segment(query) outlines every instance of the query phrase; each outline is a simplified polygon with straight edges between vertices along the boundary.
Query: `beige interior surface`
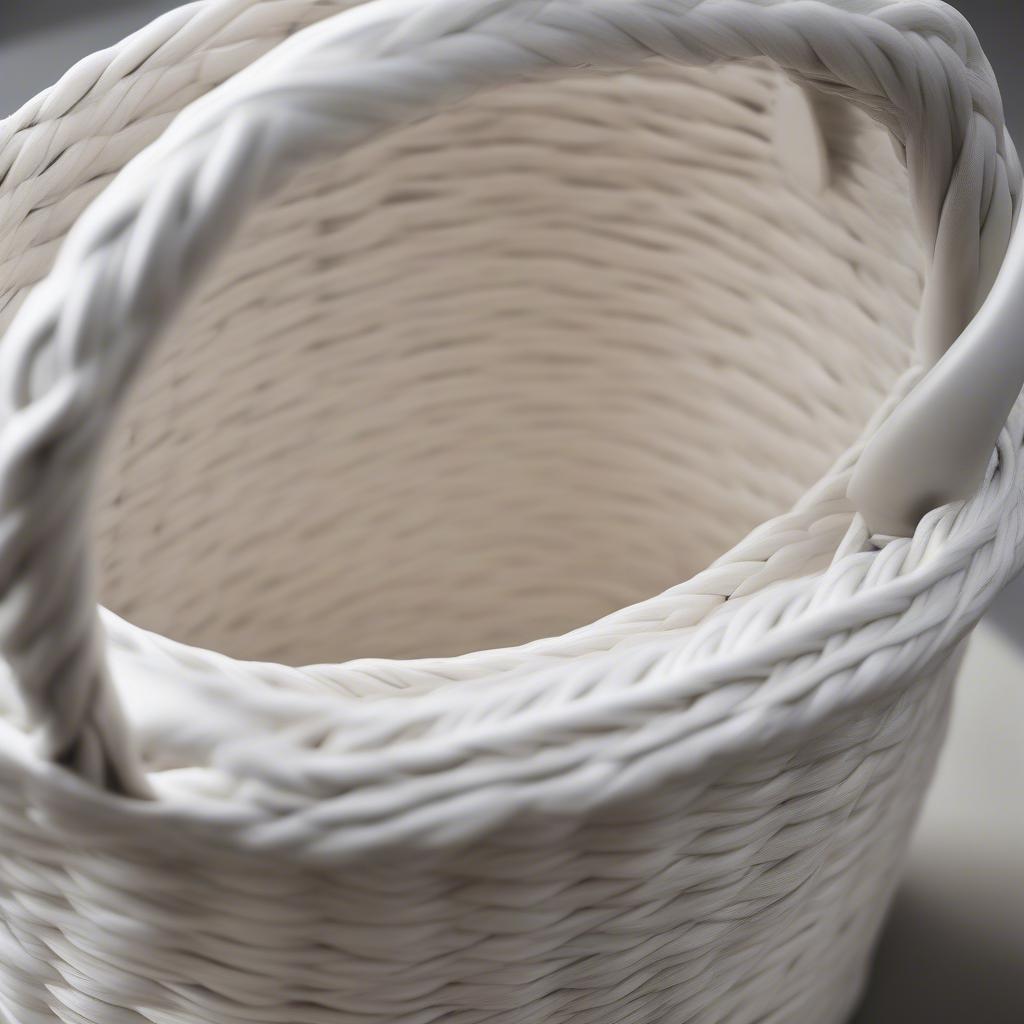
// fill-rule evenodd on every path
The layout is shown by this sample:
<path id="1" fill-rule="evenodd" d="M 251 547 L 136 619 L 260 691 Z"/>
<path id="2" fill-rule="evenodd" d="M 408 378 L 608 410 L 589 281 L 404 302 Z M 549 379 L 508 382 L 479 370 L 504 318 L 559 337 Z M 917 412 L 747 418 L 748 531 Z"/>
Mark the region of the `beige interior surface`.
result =
<path id="1" fill-rule="evenodd" d="M 641 73 L 511 87 L 304 171 L 248 220 L 169 333 L 131 400 L 108 458 L 97 523 L 103 602 L 140 626 L 233 655 L 302 664 L 364 656 L 446 655 L 561 633 L 688 578 L 765 519 L 786 509 L 855 437 L 910 357 L 913 317 L 922 286 L 922 256 L 912 223 L 904 173 L 881 129 L 836 100 L 824 106 L 833 179 L 825 195 L 811 195 L 782 171 L 773 151 L 775 72 L 759 64 L 693 71 L 653 64 Z"/>

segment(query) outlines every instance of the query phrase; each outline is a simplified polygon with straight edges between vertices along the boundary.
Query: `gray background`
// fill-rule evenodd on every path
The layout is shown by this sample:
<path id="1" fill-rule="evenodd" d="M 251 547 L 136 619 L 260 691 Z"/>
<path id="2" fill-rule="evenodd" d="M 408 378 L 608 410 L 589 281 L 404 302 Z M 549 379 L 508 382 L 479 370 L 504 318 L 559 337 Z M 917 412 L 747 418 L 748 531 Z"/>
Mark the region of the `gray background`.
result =
<path id="1" fill-rule="evenodd" d="M 1024 1024 L 1024 582 L 1011 587 L 978 631 L 966 664 L 950 738 L 914 844 L 908 868 L 883 937 L 871 985 L 855 1024 Z M 50 83 L 74 61 L 119 39 L 177 3 L 169 0 L 0 0 L 0 117 Z M 972 20 L 1000 77 L 1012 131 L 1024 143 L 1024 66 L 1020 60 L 1024 34 L 1024 4 L 1019 0 L 962 0 L 956 5 Z"/>

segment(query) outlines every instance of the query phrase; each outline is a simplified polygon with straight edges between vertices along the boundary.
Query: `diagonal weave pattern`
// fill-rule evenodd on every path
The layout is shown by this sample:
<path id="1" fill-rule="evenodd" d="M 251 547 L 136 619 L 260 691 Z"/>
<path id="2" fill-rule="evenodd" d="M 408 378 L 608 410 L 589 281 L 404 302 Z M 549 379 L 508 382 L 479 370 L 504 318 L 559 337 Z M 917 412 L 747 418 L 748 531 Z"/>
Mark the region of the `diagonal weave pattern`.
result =
<path id="1" fill-rule="evenodd" d="M 0 127 L 4 427 L 0 439 L 0 634 L 10 671 L 0 719 L 0 1002 L 14 1021 L 391 1021 L 840 1021 L 851 1007 L 943 729 L 959 643 L 1021 561 L 1021 409 L 1014 410 L 979 494 L 928 514 L 912 539 L 871 540 L 845 493 L 865 438 L 922 371 L 909 368 L 914 319 L 925 364 L 954 340 L 988 292 L 1006 247 L 1004 209 L 1018 207 L 1021 176 L 990 69 L 963 19 L 938 2 L 375 3 L 296 35 L 346 2 L 220 0 L 182 8 L 79 68 Z M 118 609 L 214 645 L 307 660 L 335 642 L 401 655 L 513 642 L 626 603 L 608 581 L 629 583 L 628 607 L 561 636 L 449 658 L 356 661 L 301 669 L 239 661 L 146 632 L 105 611 L 97 629 L 91 527 L 82 518 L 114 414 L 143 356 L 178 312 L 181 316 L 113 442 L 95 533 L 105 597 Z M 803 196 L 771 164 L 773 64 L 818 89 L 838 178 L 826 197 Z M 497 447 L 476 443 L 489 424 L 476 408 L 504 414 Z M 708 569 L 655 594 L 747 534 Z M 22 701 L 43 748 L 18 720 Z"/>

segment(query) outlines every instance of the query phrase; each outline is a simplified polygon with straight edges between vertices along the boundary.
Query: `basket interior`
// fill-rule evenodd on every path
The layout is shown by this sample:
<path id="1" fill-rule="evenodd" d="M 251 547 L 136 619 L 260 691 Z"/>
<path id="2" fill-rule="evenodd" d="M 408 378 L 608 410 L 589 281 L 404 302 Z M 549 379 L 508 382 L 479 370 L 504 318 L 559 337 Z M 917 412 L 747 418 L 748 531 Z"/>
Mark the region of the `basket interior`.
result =
<path id="1" fill-rule="evenodd" d="M 653 64 L 642 73 L 511 87 L 304 171 L 249 219 L 170 331 L 130 402 L 108 456 L 96 525 L 104 603 L 140 626 L 230 655 L 302 664 L 375 656 L 447 655 L 558 634 L 685 580 L 763 520 L 788 508 L 854 438 L 911 356 L 912 321 L 921 290 L 922 264 L 901 168 L 881 130 L 834 100 L 825 104 L 834 179 L 825 195 L 810 195 L 779 168 L 773 148 L 772 102 L 779 76 L 760 64 L 694 71 Z"/>

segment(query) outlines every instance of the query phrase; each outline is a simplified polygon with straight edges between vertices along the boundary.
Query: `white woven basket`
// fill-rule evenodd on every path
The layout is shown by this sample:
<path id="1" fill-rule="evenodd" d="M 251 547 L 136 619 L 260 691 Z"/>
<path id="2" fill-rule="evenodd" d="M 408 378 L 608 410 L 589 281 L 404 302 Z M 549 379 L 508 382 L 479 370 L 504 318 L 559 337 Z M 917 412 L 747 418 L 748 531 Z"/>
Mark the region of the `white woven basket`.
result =
<path id="1" fill-rule="evenodd" d="M 1021 561 L 1024 407 L 1020 406 L 1023 239 L 1012 232 L 1022 181 L 991 71 L 963 18 L 931 0 L 380 0 L 340 14 L 348 0 L 211 0 L 181 8 L 87 61 L 0 125 L 0 637 L 0 1005 L 14 1024 L 555 1022 L 829 1024 L 850 1012 L 944 728 L 959 644 Z M 119 417 L 120 399 L 161 329 L 167 336 Z"/>

